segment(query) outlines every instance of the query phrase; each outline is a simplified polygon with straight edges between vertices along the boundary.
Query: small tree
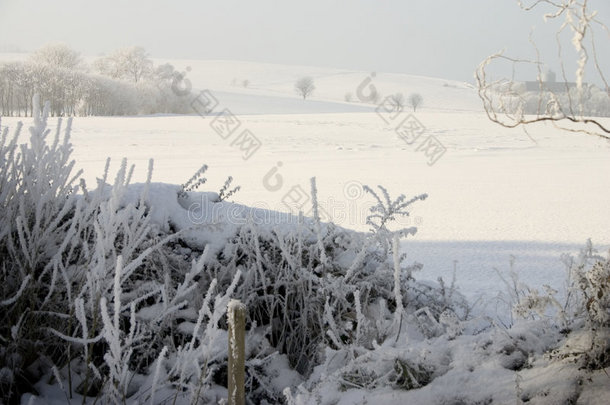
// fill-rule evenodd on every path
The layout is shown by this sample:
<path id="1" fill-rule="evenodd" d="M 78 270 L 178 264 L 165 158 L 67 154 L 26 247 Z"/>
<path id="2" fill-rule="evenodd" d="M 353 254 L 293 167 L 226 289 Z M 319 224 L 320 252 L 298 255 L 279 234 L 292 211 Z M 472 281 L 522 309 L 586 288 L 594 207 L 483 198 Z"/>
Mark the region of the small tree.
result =
<path id="1" fill-rule="evenodd" d="M 418 93 L 412 93 L 409 97 L 409 104 L 413 109 L 414 113 L 415 112 L 417 108 L 421 105 L 423 101 L 423 97 Z"/>
<path id="2" fill-rule="evenodd" d="M 405 98 L 403 94 L 401 93 L 396 93 L 394 94 L 389 96 L 389 100 L 392 106 L 394 107 L 395 111 L 401 111 L 404 107 L 405 102 Z"/>
<path id="3" fill-rule="evenodd" d="M 310 77 L 304 77 L 300 79 L 295 83 L 295 89 L 299 95 L 301 95 L 305 99 L 312 94 L 315 89 L 314 80 Z"/>
<path id="4" fill-rule="evenodd" d="M 159 65 L 154 68 L 153 74 L 153 79 L 157 82 L 164 82 L 171 83 L 175 76 L 176 71 L 173 65 L 169 63 L 164 63 L 166 64 Z"/>

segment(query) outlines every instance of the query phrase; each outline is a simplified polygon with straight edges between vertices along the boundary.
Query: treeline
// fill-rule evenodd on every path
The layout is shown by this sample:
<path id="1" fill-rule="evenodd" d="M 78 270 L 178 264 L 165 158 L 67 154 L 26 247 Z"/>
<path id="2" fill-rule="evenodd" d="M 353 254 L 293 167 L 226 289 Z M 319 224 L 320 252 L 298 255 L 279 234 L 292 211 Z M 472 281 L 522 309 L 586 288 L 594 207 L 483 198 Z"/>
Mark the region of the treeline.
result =
<path id="1" fill-rule="evenodd" d="M 545 89 L 533 91 L 528 91 L 524 83 L 505 82 L 493 84 L 493 88 L 498 97 L 492 102 L 497 111 L 515 115 L 525 114 L 525 115 L 575 116 L 610 117 L 610 90 L 587 84 L 583 85 L 582 89 L 572 87 L 565 91 L 552 91 Z"/>
<path id="2" fill-rule="evenodd" d="M 595 86 L 589 85 L 584 87 L 580 92 L 577 88 L 571 88 L 568 92 L 552 93 L 548 91 L 537 92 L 531 91 L 522 94 L 523 114 L 540 115 L 544 114 L 573 116 L 578 115 L 596 117 L 610 117 L 610 93 Z"/>
<path id="3" fill-rule="evenodd" d="M 87 116 L 130 115 L 164 113 L 186 113 L 190 111 L 188 98 L 172 90 L 172 82 L 181 77 L 171 64 L 155 66 L 143 48 L 137 47 L 123 48 L 97 60 L 90 67 L 85 63 L 77 52 L 64 45 L 47 45 L 35 52 L 26 61 L 0 62 L 0 115 L 5 116 L 31 116 L 33 112 L 32 101 L 34 94 L 39 94 L 42 100 L 49 101 L 51 116 Z"/>

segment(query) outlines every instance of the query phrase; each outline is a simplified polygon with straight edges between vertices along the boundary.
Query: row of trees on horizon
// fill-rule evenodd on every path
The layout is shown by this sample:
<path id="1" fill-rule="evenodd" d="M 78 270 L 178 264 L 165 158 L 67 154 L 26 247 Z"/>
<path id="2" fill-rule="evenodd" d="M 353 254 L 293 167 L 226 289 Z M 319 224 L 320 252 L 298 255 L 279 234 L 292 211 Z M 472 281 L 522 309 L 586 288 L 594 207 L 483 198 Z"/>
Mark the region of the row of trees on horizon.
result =
<path id="1" fill-rule="evenodd" d="M 32 101 L 34 94 L 39 94 L 41 99 L 50 101 L 50 112 L 52 116 L 123 115 L 131 115 L 161 113 L 185 113 L 190 112 L 187 97 L 181 97 L 171 90 L 172 81 L 179 74 L 171 64 L 163 64 L 155 66 L 144 48 L 138 47 L 122 48 L 96 60 L 89 66 L 78 52 L 62 44 L 48 44 L 34 52 L 27 60 L 0 63 L 0 113 L 4 116 L 32 116 L 33 110 Z"/>

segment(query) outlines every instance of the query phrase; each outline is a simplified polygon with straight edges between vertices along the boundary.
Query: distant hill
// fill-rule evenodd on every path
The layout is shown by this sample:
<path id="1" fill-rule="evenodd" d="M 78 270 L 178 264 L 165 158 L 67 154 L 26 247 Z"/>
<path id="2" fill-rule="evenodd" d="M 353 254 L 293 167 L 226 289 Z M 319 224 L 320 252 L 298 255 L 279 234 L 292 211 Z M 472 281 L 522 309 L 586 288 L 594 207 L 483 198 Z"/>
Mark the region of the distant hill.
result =
<path id="1" fill-rule="evenodd" d="M 358 101 L 356 94 L 359 86 L 372 72 L 368 72 L 308 66 L 286 65 L 239 61 L 215 60 L 181 60 L 155 59 L 155 64 L 170 63 L 183 72 L 189 67 L 186 76 L 196 88 L 206 88 L 217 91 L 219 95 L 226 96 L 240 114 L 285 113 L 356 112 L 374 110 L 374 104 L 367 105 Z M 437 110 L 446 111 L 481 111 L 481 103 L 473 86 L 464 82 L 404 74 L 376 72 L 371 82 L 383 97 L 400 91 L 407 97 L 414 92 L 422 95 L 424 100 L 422 109 L 429 111 Z M 304 103 L 294 91 L 294 82 L 304 76 L 310 76 L 314 79 L 316 88 L 311 98 Z M 353 102 L 345 102 L 346 93 L 351 93 Z M 248 81 L 246 88 L 243 84 L 244 80 Z"/>
<path id="2" fill-rule="evenodd" d="M 362 103 L 357 96 L 358 88 L 367 77 L 371 77 L 371 72 L 309 66 L 289 65 L 223 60 L 158 59 L 152 59 L 156 64 L 171 63 L 177 70 L 184 71 L 195 89 L 211 89 L 224 106 L 229 108 L 236 114 L 338 113 L 349 112 L 373 112 L 376 106 L 372 103 Z M 404 74 L 376 72 L 371 82 L 381 95 L 381 100 L 388 95 L 400 92 L 407 98 L 412 93 L 420 93 L 423 98 L 422 111 L 482 111 L 481 103 L 472 84 L 458 81 Z M 316 88 L 312 96 L 304 102 L 294 91 L 294 82 L 304 76 L 311 76 L 314 80 Z M 0 62 L 24 60 L 29 56 L 25 53 L 0 53 Z M 89 63 L 93 62 L 97 56 L 83 58 Z M 351 94 L 351 102 L 345 102 L 347 93 Z M 364 88 L 368 95 L 368 84 Z"/>

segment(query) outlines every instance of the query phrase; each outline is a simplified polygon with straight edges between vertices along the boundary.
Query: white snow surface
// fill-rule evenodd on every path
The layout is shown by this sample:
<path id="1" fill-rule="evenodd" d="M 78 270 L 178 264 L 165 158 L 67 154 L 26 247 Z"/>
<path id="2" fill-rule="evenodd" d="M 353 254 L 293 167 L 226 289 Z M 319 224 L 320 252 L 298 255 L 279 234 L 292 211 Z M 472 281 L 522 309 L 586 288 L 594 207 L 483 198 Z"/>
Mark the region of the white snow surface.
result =
<path id="1" fill-rule="evenodd" d="M 261 142 L 260 148 L 247 160 L 232 141 L 238 135 L 224 139 L 209 126 L 215 116 L 78 117 L 73 124 L 72 139 L 77 166 L 83 168 L 89 186 L 102 175 L 106 157 L 112 157 L 111 174 L 118 168 L 123 157 L 136 166 L 134 181 L 144 182 L 149 159 L 154 158 L 153 182 L 182 184 L 204 163 L 210 167 L 206 174 L 208 182 L 200 189 L 217 192 L 230 174 L 242 188 L 231 200 L 245 206 L 297 214 L 297 207 L 288 200 L 301 192 L 308 199 L 310 177 L 317 177 L 319 204 L 335 223 L 348 228 L 366 231 L 365 219 L 374 200 L 362 190 L 362 185 L 384 185 L 392 196 L 428 193 L 430 198 L 414 205 L 410 217 L 400 219 L 399 225 L 419 227 L 417 235 L 402 243 L 410 259 L 425 264 L 418 278 L 431 279 L 450 275 L 457 259 L 458 284 L 467 295 L 494 294 L 500 284 L 493 268 L 506 269 L 511 255 L 516 257 L 516 266 L 525 281 L 535 286 L 562 280 L 564 268 L 558 257 L 563 253 L 575 253 L 588 237 L 603 251 L 610 240 L 610 218 L 607 214 L 607 205 L 610 200 L 610 143 L 587 135 L 562 132 L 549 125 L 540 125 L 529 129 L 530 138 L 520 129 L 509 130 L 490 123 L 481 111 L 446 112 L 425 107 L 413 115 L 427 128 L 422 137 L 433 135 L 448 149 L 434 165 L 428 166 L 426 154 L 405 142 L 374 112 L 238 115 L 242 129 L 249 129 Z M 31 118 L 4 118 L 1 125 L 13 127 L 19 119 L 29 126 Z M 220 107 L 233 108 L 218 95 Z M 307 203 L 302 207 L 307 215 L 311 204 Z M 275 214 L 271 226 L 278 223 Z"/>
<path id="2" fill-rule="evenodd" d="M 458 286 L 471 299 L 482 297 L 480 312 L 494 313 L 494 308 L 486 304 L 503 288 L 495 270 L 506 271 L 512 255 L 522 281 L 535 288 L 547 284 L 559 289 L 565 276 L 560 254 L 575 253 L 590 237 L 599 250 L 606 250 L 610 241 L 610 216 L 607 208 L 610 201 L 610 143 L 595 137 L 559 131 L 551 125 L 540 124 L 525 131 L 498 127 L 487 120 L 471 85 L 446 80 L 377 72 L 373 82 L 383 94 L 420 92 L 425 105 L 412 114 L 426 128 L 419 141 L 408 145 L 375 110 L 375 105 L 343 102 L 345 92 L 355 93 L 359 84 L 371 73 L 299 66 L 287 66 L 225 61 L 170 61 L 178 68 L 189 66 L 188 76 L 196 89 L 209 89 L 220 102 L 216 112 L 228 107 L 241 121 L 239 131 L 223 139 L 210 125 L 217 116 L 78 117 L 73 124 L 74 157 L 91 187 L 102 174 L 106 157 L 112 157 L 111 176 L 124 156 L 135 166 L 134 182 L 144 182 L 149 159 L 156 161 L 149 193 L 153 221 L 164 228 L 171 224 L 186 231 L 191 242 L 219 249 L 245 218 L 259 215 L 270 229 L 295 218 L 294 196 L 309 197 L 309 178 L 316 176 L 319 202 L 325 217 L 344 227 L 362 231 L 367 229 L 365 219 L 373 200 L 361 187 L 383 184 L 394 198 L 403 192 L 409 198 L 426 192 L 430 198 L 414 204 L 410 217 L 399 220 L 399 226 L 418 226 L 419 232 L 401 243 L 408 260 L 425 264 L 415 278 L 423 280 L 449 279 L 455 266 Z M 514 403 L 519 393 L 548 391 L 548 395 L 533 398 L 532 403 L 556 403 L 565 399 L 566 384 L 573 384 L 574 365 L 535 358 L 534 371 L 525 369 L 518 374 L 499 364 L 497 355 L 523 336 L 524 351 L 540 355 L 551 343 L 548 333 L 543 340 L 525 324 L 502 337 L 501 331 L 479 335 L 470 333 L 449 341 L 417 341 L 407 353 L 401 349 L 399 356 L 431 359 L 430 364 L 445 366 L 449 371 L 438 370 L 433 384 L 418 390 L 402 391 L 388 389 L 338 391 L 331 363 L 339 353 L 327 353 L 327 361 L 308 381 L 319 379 L 314 393 L 292 391 L 298 403 L 310 403 L 320 393 L 324 403 L 440 403 L 466 387 L 469 400 Z M 192 193 L 185 199 L 177 198 L 178 185 L 185 182 L 204 163 L 209 166 L 201 193 Z M 602 403 L 608 380 L 595 375 L 578 403 Z M 242 129 L 249 129 L 260 141 L 260 147 L 248 160 L 233 142 Z M 312 100 L 300 100 L 293 90 L 294 80 L 305 75 L 313 76 L 317 88 Z M 431 135 L 447 149 L 433 166 L 417 145 Z M 217 194 L 229 174 L 243 189 L 228 201 L 217 202 Z M 299 380 L 278 358 L 278 386 L 295 385 Z M 47 403 L 65 403 L 57 386 L 38 386 Z M 375 352 L 380 364 L 397 356 L 396 348 L 387 345 Z M 1 125 L 13 127 L 20 120 L 29 127 L 31 118 L 3 118 Z M 214 207 L 212 217 L 197 217 L 197 206 Z M 132 187 L 129 198 L 138 199 L 142 184 Z M 232 84 L 232 79 L 251 81 L 247 88 Z M 470 362 L 473 370 L 456 369 Z M 507 384 L 519 377 L 523 383 Z"/>

